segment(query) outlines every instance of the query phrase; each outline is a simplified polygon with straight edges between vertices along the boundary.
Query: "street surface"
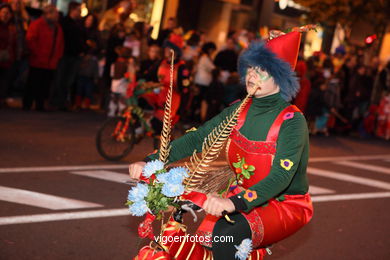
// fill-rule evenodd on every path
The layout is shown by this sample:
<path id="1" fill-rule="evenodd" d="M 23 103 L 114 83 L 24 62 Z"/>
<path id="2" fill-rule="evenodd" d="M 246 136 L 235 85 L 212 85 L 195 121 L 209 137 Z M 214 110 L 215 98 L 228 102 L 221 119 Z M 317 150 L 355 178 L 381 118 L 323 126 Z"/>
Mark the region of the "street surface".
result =
<path id="1" fill-rule="evenodd" d="M 105 121 L 105 115 L 94 112 L 68 113 L 43 113 L 14 110 L 0 110 L 0 259 L 132 259 L 140 246 L 148 242 L 138 240 L 136 228 L 142 218 L 131 217 L 124 205 L 129 187 L 124 183 L 127 179 L 127 163 L 140 160 L 152 150 L 152 139 L 144 138 L 126 159 L 116 163 L 105 161 L 96 151 L 94 140 L 98 127 Z M 390 217 L 390 143 L 382 140 L 334 137 L 313 137 L 311 141 L 311 157 L 308 171 L 315 211 L 311 223 L 294 235 L 274 245 L 272 249 L 273 254 L 264 259 L 296 260 L 301 259 L 376 259 L 390 259 Z M 190 233 L 197 229 L 189 216 L 186 220 Z M 223 157 L 216 162 L 216 166 L 223 164 Z M 159 230 L 156 222 L 155 230 Z"/>

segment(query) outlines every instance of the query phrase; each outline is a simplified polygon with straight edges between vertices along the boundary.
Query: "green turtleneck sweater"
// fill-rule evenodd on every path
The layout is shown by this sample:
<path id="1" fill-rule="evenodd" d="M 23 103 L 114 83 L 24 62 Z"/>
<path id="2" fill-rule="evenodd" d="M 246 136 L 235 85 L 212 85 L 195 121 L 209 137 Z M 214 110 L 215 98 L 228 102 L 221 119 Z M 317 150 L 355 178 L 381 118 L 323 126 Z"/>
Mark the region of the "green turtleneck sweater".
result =
<path id="1" fill-rule="evenodd" d="M 294 117 L 290 119 L 285 120 L 281 126 L 277 143 L 277 149 L 271 170 L 268 176 L 248 189 L 248 190 L 256 193 L 256 199 L 252 200 L 247 200 L 248 196 L 244 196 L 244 191 L 235 197 L 245 203 L 246 207 L 245 211 L 248 212 L 255 207 L 264 205 L 272 198 L 277 198 L 283 200 L 283 194 L 304 194 L 308 192 L 308 183 L 306 174 L 309 152 L 309 142 L 307 125 L 304 116 L 300 113 L 294 113 Z M 261 98 L 254 98 L 249 110 L 244 124 L 240 130 L 240 133 L 250 140 L 257 141 L 265 141 L 270 128 L 279 113 L 290 104 L 283 100 L 279 93 Z M 237 103 L 225 109 L 219 114 L 194 131 L 188 133 L 172 142 L 172 148 L 168 159 L 171 163 L 191 155 L 195 149 L 199 152 L 201 151 L 204 138 L 220 123 L 237 108 L 240 103 Z M 291 168 L 282 167 L 282 164 L 286 159 L 293 163 Z M 157 159 L 159 154 L 153 154 L 147 157 L 149 159 Z"/>

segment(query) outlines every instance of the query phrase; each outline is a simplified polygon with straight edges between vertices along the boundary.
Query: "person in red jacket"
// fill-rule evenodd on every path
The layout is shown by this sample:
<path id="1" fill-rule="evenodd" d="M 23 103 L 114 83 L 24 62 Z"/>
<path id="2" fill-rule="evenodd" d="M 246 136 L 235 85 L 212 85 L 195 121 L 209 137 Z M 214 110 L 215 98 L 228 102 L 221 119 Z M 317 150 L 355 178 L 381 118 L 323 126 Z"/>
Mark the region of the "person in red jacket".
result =
<path id="1" fill-rule="evenodd" d="M 58 22 L 59 15 L 58 11 L 54 5 L 49 5 L 44 8 L 42 17 L 32 22 L 27 32 L 26 40 L 30 55 L 29 60 L 30 70 L 27 82 L 23 103 L 23 109 L 30 110 L 34 100 L 36 103 L 36 110 L 42 111 L 45 110 L 44 104 L 49 95 L 51 85 L 55 69 L 56 69 L 59 61 L 63 54 L 64 44 L 63 32 L 61 27 Z"/>

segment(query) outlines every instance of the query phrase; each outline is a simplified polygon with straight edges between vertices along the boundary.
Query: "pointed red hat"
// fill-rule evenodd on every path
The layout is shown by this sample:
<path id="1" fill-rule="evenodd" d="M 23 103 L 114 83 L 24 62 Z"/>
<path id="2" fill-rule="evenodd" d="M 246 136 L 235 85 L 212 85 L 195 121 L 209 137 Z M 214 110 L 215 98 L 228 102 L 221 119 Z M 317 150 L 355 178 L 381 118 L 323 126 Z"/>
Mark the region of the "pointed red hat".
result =
<path id="1" fill-rule="evenodd" d="M 282 59 L 284 61 L 288 62 L 293 70 L 294 70 L 297 60 L 299 51 L 299 47 L 301 38 L 301 33 L 296 31 L 294 31 L 289 33 L 276 37 L 278 38 L 273 38 L 273 39 L 266 42 L 266 47 L 276 54 L 278 58 Z"/>

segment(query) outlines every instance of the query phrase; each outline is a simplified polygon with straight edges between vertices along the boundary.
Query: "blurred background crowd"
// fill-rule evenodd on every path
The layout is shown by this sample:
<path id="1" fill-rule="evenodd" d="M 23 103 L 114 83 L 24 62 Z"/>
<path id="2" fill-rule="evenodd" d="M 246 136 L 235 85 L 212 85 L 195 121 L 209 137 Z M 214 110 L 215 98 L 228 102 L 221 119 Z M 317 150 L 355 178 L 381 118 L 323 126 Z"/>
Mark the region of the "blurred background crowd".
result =
<path id="1" fill-rule="evenodd" d="M 87 110 L 104 111 L 109 116 L 114 116 L 126 105 L 118 99 L 131 96 L 136 82 L 141 80 L 165 85 L 169 84 L 170 49 L 175 49 L 175 87 L 182 100 L 178 108 L 181 126 L 188 128 L 195 123 L 202 123 L 245 94 L 237 72 L 237 59 L 241 52 L 252 41 L 266 38 L 264 28 L 260 30 L 239 29 L 227 31 L 223 39 L 211 37 L 208 31 L 181 25 L 176 17 L 167 17 L 164 26 L 156 33 L 153 23 L 137 19 L 133 11 L 137 5 L 137 1 L 121 1 L 101 14 L 88 13 L 83 2 L 67 2 L 66 12 L 60 12 L 57 5 L 49 4 L 36 8 L 26 6 L 22 0 L 11 0 L 0 5 L 0 105 L 2 109 L 13 106 L 21 100 L 19 107 L 25 110 L 77 112 Z M 363 137 L 376 136 L 390 140 L 390 62 L 381 60 L 375 55 L 368 55 L 367 47 L 373 42 L 378 40 L 375 33 L 365 39 L 366 47 L 348 46 L 339 42 L 331 52 L 316 50 L 309 52 L 302 46 L 296 69 L 301 87 L 299 94 L 293 101 L 307 117 L 311 134 L 316 135 L 342 134 Z"/>

